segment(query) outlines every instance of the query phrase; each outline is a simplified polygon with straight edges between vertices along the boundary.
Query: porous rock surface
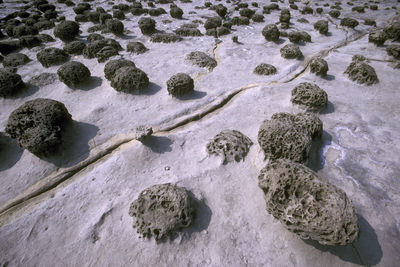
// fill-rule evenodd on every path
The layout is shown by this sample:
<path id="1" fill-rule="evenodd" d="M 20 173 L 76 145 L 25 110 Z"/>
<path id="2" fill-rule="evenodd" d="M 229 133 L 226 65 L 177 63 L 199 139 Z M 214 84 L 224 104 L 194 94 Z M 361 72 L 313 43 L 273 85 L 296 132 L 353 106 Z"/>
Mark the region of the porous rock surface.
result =
<path id="1" fill-rule="evenodd" d="M 193 51 L 186 56 L 185 59 L 193 64 L 203 68 L 206 68 L 210 70 L 214 69 L 217 65 L 217 64 L 216 60 L 210 57 L 210 56 L 203 52 L 199 51 Z"/>
<path id="2" fill-rule="evenodd" d="M 299 105 L 307 111 L 313 112 L 317 112 L 322 111 L 327 108 L 328 102 L 328 97 L 327 93 L 323 90 L 316 84 L 307 82 L 304 82 L 299 84 L 292 90 L 291 95 L 291 102 Z"/>
<path id="3" fill-rule="evenodd" d="M 311 72 L 321 76 L 326 76 L 327 73 L 329 69 L 327 61 L 322 58 L 318 57 L 314 57 L 310 62 L 310 68 Z"/>
<path id="4" fill-rule="evenodd" d="M 14 95 L 20 91 L 21 89 L 25 87 L 25 85 L 20 75 L 9 71 L 5 69 L 0 69 L 0 97 L 6 97 Z"/>
<path id="5" fill-rule="evenodd" d="M 357 60 L 353 60 L 347 68 L 344 73 L 348 75 L 349 79 L 358 83 L 361 84 L 371 85 L 378 82 L 378 78 L 375 69 L 367 63 L 363 61 L 359 60 L 355 59 Z"/>
<path id="6" fill-rule="evenodd" d="M 258 75 L 271 75 L 276 74 L 277 70 L 273 65 L 264 63 L 260 63 L 262 64 L 257 65 L 253 72 Z"/>
<path id="7" fill-rule="evenodd" d="M 167 87 L 168 93 L 174 96 L 181 96 L 188 93 L 192 92 L 194 88 L 194 82 L 192 78 L 187 74 L 183 73 L 178 73 L 174 75 L 170 77 L 170 78 L 167 82 Z"/>
<path id="8" fill-rule="evenodd" d="M 25 54 L 19 53 L 14 53 L 6 56 L 4 58 L 2 63 L 4 67 L 16 67 L 27 63 L 31 60 Z"/>
<path id="9" fill-rule="evenodd" d="M 57 73 L 60 80 L 68 86 L 71 87 L 75 87 L 81 83 L 89 79 L 91 75 L 90 71 L 83 63 L 75 61 L 71 61 L 64 64 L 57 70 Z"/>
<path id="10" fill-rule="evenodd" d="M 301 239 L 312 239 L 317 241 L 323 245 L 345 245 L 350 244 L 358 238 L 359 230 L 358 220 L 351 201 L 343 190 L 322 180 L 315 172 L 303 165 L 286 159 L 278 159 L 268 163 L 266 167 L 262 169 L 258 177 L 259 183 L 259 187 L 263 190 L 265 197 L 267 211 L 274 217 L 280 221 L 290 231 L 297 234 Z"/>
<path id="11" fill-rule="evenodd" d="M 75 37 L 79 35 L 79 25 L 77 22 L 73 21 L 63 21 L 57 25 L 54 30 L 54 36 L 59 38 L 63 41 L 70 41 L 74 39 Z"/>
<path id="12" fill-rule="evenodd" d="M 38 53 L 37 56 L 37 60 L 45 67 L 49 67 L 53 65 L 56 65 L 61 64 L 69 60 L 69 55 L 63 50 L 58 48 L 52 47 L 48 48 L 46 48 Z"/>
<path id="13" fill-rule="evenodd" d="M 111 81 L 111 85 L 115 90 L 125 92 L 131 92 L 137 90 L 142 90 L 148 87 L 149 83 L 149 80 L 146 73 L 139 69 L 135 67 L 130 66 L 126 66 L 120 68 L 116 70 L 115 74 Z"/>
<path id="14" fill-rule="evenodd" d="M 262 31 L 262 34 L 267 41 L 278 41 L 280 36 L 280 32 L 276 25 L 274 24 L 269 24 L 265 26 Z"/>
<path id="15" fill-rule="evenodd" d="M 189 194 L 189 192 L 184 188 L 167 183 L 154 185 L 142 191 L 136 200 L 131 203 L 129 210 L 129 215 L 136 218 L 133 226 L 139 234 L 146 238 L 154 237 L 157 241 L 169 238 L 174 238 L 178 231 L 188 227 L 193 223 L 195 214 L 195 202 Z"/>
<path id="16" fill-rule="evenodd" d="M 128 66 L 132 67 L 136 67 L 133 61 L 128 60 L 124 59 L 119 59 L 115 60 L 111 60 L 105 64 L 104 70 L 105 78 L 109 80 L 112 80 L 115 74 L 115 73 L 119 68 Z"/>
<path id="17" fill-rule="evenodd" d="M 322 122 L 317 116 L 311 113 L 301 113 L 294 115 L 287 113 L 275 113 L 270 120 L 265 120 L 259 128 L 258 139 L 259 144 L 263 150 L 266 158 L 272 160 L 280 158 L 285 158 L 296 162 L 305 163 L 307 162 L 313 139 L 322 137 Z"/>
<path id="18" fill-rule="evenodd" d="M 242 133 L 236 130 L 224 130 L 217 134 L 213 139 L 209 141 L 206 147 L 207 152 L 211 155 L 213 154 L 222 157 L 222 163 L 225 164 L 229 162 L 237 161 L 238 162 L 244 159 L 249 151 L 250 147 L 253 143 L 250 138 L 246 136 Z"/>
<path id="19" fill-rule="evenodd" d="M 18 144 L 32 153 L 40 156 L 53 154 L 58 149 L 62 142 L 62 132 L 66 126 L 71 120 L 71 116 L 63 103 L 54 100 L 42 98 L 38 98 L 26 102 L 18 108 L 12 112 L 8 119 L 6 128 L 5 130 L 8 135 L 17 140 Z"/>
<path id="20" fill-rule="evenodd" d="M 298 46 L 294 44 L 287 44 L 280 49 L 281 56 L 286 59 L 300 59 L 303 55 L 299 47 L 300 46 Z"/>

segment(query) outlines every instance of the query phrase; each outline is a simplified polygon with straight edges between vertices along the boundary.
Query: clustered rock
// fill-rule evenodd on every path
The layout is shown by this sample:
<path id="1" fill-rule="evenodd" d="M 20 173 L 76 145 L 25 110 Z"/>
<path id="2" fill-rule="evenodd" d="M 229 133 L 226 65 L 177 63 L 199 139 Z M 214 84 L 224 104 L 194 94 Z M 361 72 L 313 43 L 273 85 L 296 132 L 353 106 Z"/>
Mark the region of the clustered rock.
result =
<path id="1" fill-rule="evenodd" d="M 154 237 L 158 242 L 167 238 L 174 238 L 179 230 L 189 227 L 194 222 L 196 208 L 194 200 L 186 189 L 182 187 L 175 186 L 168 183 L 154 185 L 144 190 L 139 194 L 138 198 L 131 203 L 129 211 L 129 215 L 136 218 L 133 226 L 139 234 L 146 238 Z"/>
<path id="2" fill-rule="evenodd" d="M 25 102 L 22 106 L 21 106 L 12 112 L 8 119 L 6 129 L 6 133 L 16 140 L 20 146 L 28 150 L 32 153 L 38 156 L 45 156 L 50 155 L 57 151 L 62 142 L 62 133 L 69 122 L 71 122 L 71 116 L 65 106 L 60 102 L 49 99 L 39 98 Z"/>
<path id="3" fill-rule="evenodd" d="M 250 138 L 249 138 L 240 132 L 235 130 L 224 130 L 218 134 L 208 143 L 206 147 L 208 154 L 212 155 L 213 154 L 221 157 L 223 164 L 230 162 L 236 161 L 238 162 L 244 159 L 249 151 L 250 147 L 253 143 Z"/>

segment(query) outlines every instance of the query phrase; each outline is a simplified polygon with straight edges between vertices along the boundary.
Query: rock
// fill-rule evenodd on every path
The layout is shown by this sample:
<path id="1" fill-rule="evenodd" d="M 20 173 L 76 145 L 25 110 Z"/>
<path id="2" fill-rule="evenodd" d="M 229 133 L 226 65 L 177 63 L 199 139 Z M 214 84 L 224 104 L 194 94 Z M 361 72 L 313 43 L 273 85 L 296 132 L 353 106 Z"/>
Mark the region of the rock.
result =
<path id="1" fill-rule="evenodd" d="M 400 39 L 400 21 L 395 21 L 397 22 L 394 22 L 385 27 L 384 30 L 388 37 L 390 39 L 394 41 L 399 41 Z"/>
<path id="2" fill-rule="evenodd" d="M 341 14 L 341 12 L 337 10 L 331 10 L 329 13 L 330 16 L 334 18 L 338 18 Z"/>
<path id="3" fill-rule="evenodd" d="M 255 13 L 255 11 L 251 9 L 247 8 L 244 8 L 239 11 L 240 16 L 246 17 L 250 19 Z"/>
<path id="4" fill-rule="evenodd" d="M 103 62 L 107 60 L 109 58 L 115 55 L 118 55 L 118 51 L 123 49 L 122 48 L 118 42 L 112 39 L 104 39 L 100 40 L 96 40 L 91 42 L 87 45 L 83 51 L 83 53 L 84 57 L 89 58 L 97 58 L 99 62 Z"/>
<path id="5" fill-rule="evenodd" d="M 25 54 L 19 53 L 15 53 L 5 56 L 2 63 L 4 67 L 15 67 L 23 65 L 29 62 L 31 60 Z"/>
<path id="6" fill-rule="evenodd" d="M 125 15 L 123 11 L 121 10 L 116 9 L 118 10 L 113 10 L 113 18 L 121 20 L 125 19 Z"/>
<path id="7" fill-rule="evenodd" d="M 213 154 L 222 157 L 222 163 L 225 164 L 229 162 L 237 161 L 238 162 L 244 159 L 249 151 L 250 147 L 253 143 L 250 138 L 249 138 L 240 132 L 235 130 L 224 130 L 218 134 L 211 140 L 208 143 L 206 147 L 208 154 L 212 155 Z"/>
<path id="8" fill-rule="evenodd" d="M 290 23 L 291 15 L 289 10 L 287 9 L 283 9 L 281 12 L 279 20 L 282 23 Z"/>
<path id="9" fill-rule="evenodd" d="M 310 62 L 310 66 L 311 72 L 321 76 L 326 76 L 329 69 L 328 64 L 325 60 L 319 57 L 314 57 Z"/>
<path id="10" fill-rule="evenodd" d="M 27 35 L 33 35 L 38 34 L 38 30 L 35 28 L 31 26 L 22 25 L 18 25 L 13 28 L 13 37 L 18 38 Z"/>
<path id="11" fill-rule="evenodd" d="M 296 163 L 286 159 L 279 159 L 269 163 L 260 173 L 258 179 L 259 187 L 263 190 L 265 197 L 267 211 L 284 225 L 290 231 L 297 234 L 301 239 L 312 239 L 317 241 L 323 245 L 345 245 L 350 244 L 358 238 L 359 230 L 358 220 L 351 201 L 344 191 L 331 184 L 319 178 L 317 174 L 302 164 Z"/>
<path id="12" fill-rule="evenodd" d="M 115 60 L 112 60 L 106 63 L 104 69 L 105 78 L 109 80 L 112 80 L 114 77 L 115 73 L 119 68 L 124 67 L 128 67 L 126 66 L 132 67 L 136 67 L 134 63 L 132 61 L 124 59 L 119 59 Z"/>
<path id="13" fill-rule="evenodd" d="M 153 130 L 152 127 L 144 125 L 143 125 L 136 127 L 135 132 L 135 139 L 141 142 L 145 141 L 146 139 L 147 138 L 153 134 Z"/>
<path id="14" fill-rule="evenodd" d="M 288 44 L 286 45 L 280 49 L 281 56 L 284 58 L 289 59 L 300 59 L 304 56 L 303 55 L 300 49 L 297 45 L 293 44 Z"/>
<path id="15" fill-rule="evenodd" d="M 58 74 L 45 72 L 38 75 L 32 77 L 28 82 L 30 84 L 34 86 L 41 87 L 49 85 L 55 83 L 56 80 L 58 80 L 58 76 L 56 75 Z"/>
<path id="16" fill-rule="evenodd" d="M 35 36 L 42 42 L 53 42 L 56 40 L 53 37 L 47 34 L 39 34 Z M 29 36 L 25 36 L 25 38 L 27 37 Z"/>
<path id="17" fill-rule="evenodd" d="M 193 51 L 186 56 L 185 59 L 192 63 L 194 65 L 211 70 L 217 66 L 217 64 L 216 60 L 207 55 L 206 53 L 198 51 Z"/>
<path id="18" fill-rule="evenodd" d="M 38 46 L 40 46 L 42 44 L 42 40 L 37 36 L 30 35 L 26 35 L 19 38 L 20 44 L 20 45 L 24 47 L 31 48 Z"/>
<path id="19" fill-rule="evenodd" d="M 122 35 L 124 30 L 124 26 L 122 22 L 117 19 L 110 19 L 106 21 L 106 26 L 108 30 L 116 35 Z"/>
<path id="20" fill-rule="evenodd" d="M 57 25 L 54 30 L 54 36 L 62 40 L 63 41 L 70 41 L 74 39 L 75 37 L 79 35 L 79 24 L 74 21 L 63 21 Z"/>
<path id="21" fill-rule="evenodd" d="M 276 74 L 277 70 L 276 69 L 273 65 L 264 63 L 261 63 L 255 68 L 253 72 L 258 75 L 271 75 Z"/>
<path id="22" fill-rule="evenodd" d="M 175 30 L 175 33 L 180 36 L 200 36 L 204 35 L 200 32 L 200 30 L 194 27 L 182 26 L 181 27 Z"/>
<path id="23" fill-rule="evenodd" d="M 63 50 L 69 54 L 72 55 L 81 55 L 86 46 L 84 42 L 77 40 L 78 41 L 73 41 L 66 44 L 64 46 Z"/>
<path id="24" fill-rule="evenodd" d="M 168 93 L 174 96 L 178 97 L 188 93 L 192 92 L 194 88 L 194 82 L 192 78 L 188 75 L 184 73 L 178 73 L 170 77 L 170 78 L 167 82 L 167 87 Z"/>
<path id="25" fill-rule="evenodd" d="M 252 20 L 255 22 L 264 22 L 264 16 L 261 14 L 255 14 L 252 16 Z"/>
<path id="26" fill-rule="evenodd" d="M 25 85 L 21 78 L 20 74 L 13 73 L 5 69 L 0 69 L 0 97 L 7 97 L 12 96 L 16 94 L 22 89 L 26 86 Z"/>
<path id="27" fill-rule="evenodd" d="M 389 45 L 386 49 L 388 55 L 391 56 L 392 56 L 397 59 L 400 59 L 400 45 L 396 44 L 393 44 Z"/>
<path id="28" fill-rule="evenodd" d="M 147 13 L 151 16 L 159 16 L 163 14 L 167 14 L 167 12 L 162 8 L 156 8 L 152 9 L 148 9 L 148 12 Z"/>
<path id="29" fill-rule="evenodd" d="M 322 34 L 326 35 L 328 32 L 328 21 L 324 20 L 320 20 L 315 23 L 314 24 L 314 29 L 318 31 L 319 31 L 320 34 Z"/>
<path id="30" fill-rule="evenodd" d="M 370 31 L 368 41 L 373 43 L 378 46 L 382 46 L 388 38 L 385 32 L 380 30 L 376 30 L 371 32 Z"/>
<path id="31" fill-rule="evenodd" d="M 262 31 L 262 34 L 267 41 L 275 41 L 275 42 L 279 40 L 280 34 L 279 30 L 275 24 L 269 24 L 265 26 Z"/>
<path id="32" fill-rule="evenodd" d="M 116 71 L 114 76 L 111 81 L 111 85 L 115 90 L 125 92 L 131 92 L 137 90 L 141 91 L 149 86 L 149 80 L 145 72 L 137 68 L 128 66 L 120 68 Z"/>
<path id="33" fill-rule="evenodd" d="M 142 34 L 147 35 L 153 34 L 156 30 L 155 29 L 156 23 L 154 19 L 145 17 L 146 18 L 141 18 L 138 23 L 140 29 L 142 33 Z"/>
<path id="34" fill-rule="evenodd" d="M 19 40 L 6 40 L 0 42 L 0 53 L 1 53 L 5 55 L 12 53 L 22 48 L 21 44 Z"/>
<path id="35" fill-rule="evenodd" d="M 143 43 L 139 42 L 129 42 L 127 46 L 127 51 L 136 54 L 140 54 L 144 53 L 148 50 L 144 45 Z"/>
<path id="36" fill-rule="evenodd" d="M 193 223 L 195 215 L 195 204 L 194 200 L 186 189 L 181 187 L 175 186 L 168 183 L 154 185 L 142 191 L 137 199 L 130 204 L 129 215 L 137 218 L 134 226 L 139 234 L 147 238 L 154 236 L 155 240 L 159 241 L 168 238 L 174 238 L 177 232 L 184 228 L 188 227 Z"/>
<path id="37" fill-rule="evenodd" d="M 104 39 L 106 38 L 101 35 L 96 33 L 92 33 L 88 35 L 87 40 L 89 43 L 99 40 L 106 40 Z"/>
<path id="38" fill-rule="evenodd" d="M 365 19 L 364 21 L 364 25 L 373 26 L 377 27 L 376 26 L 376 21 L 372 19 Z"/>
<path id="39" fill-rule="evenodd" d="M 181 19 L 183 14 L 184 13 L 182 9 L 178 7 L 172 7 L 170 10 L 170 14 L 172 18 Z"/>
<path id="40" fill-rule="evenodd" d="M 99 20 L 100 24 L 101 24 L 105 25 L 107 21 L 108 20 L 112 19 L 112 15 L 107 13 L 102 13 L 100 14 L 99 15 Z"/>
<path id="41" fill-rule="evenodd" d="M 291 92 L 291 103 L 299 105 L 307 111 L 312 112 L 318 112 L 322 111 L 327 108 L 328 102 L 328 94 L 317 85 L 313 83 L 304 82 L 297 85 Z"/>
<path id="42" fill-rule="evenodd" d="M 216 28 L 222 25 L 222 21 L 221 18 L 217 17 L 210 17 L 212 18 L 208 18 L 204 24 L 204 27 L 206 30 Z"/>
<path id="43" fill-rule="evenodd" d="M 358 83 L 361 84 L 371 85 L 378 82 L 378 78 L 374 68 L 368 64 L 362 61 L 356 60 L 351 62 L 351 63 L 347 68 L 344 73 L 348 75 L 349 79 Z"/>
<path id="44" fill-rule="evenodd" d="M 224 18 L 226 16 L 227 12 L 227 7 L 223 6 L 222 4 L 218 4 L 215 8 L 215 12 L 221 17 Z"/>
<path id="45" fill-rule="evenodd" d="M 152 35 L 150 39 L 151 42 L 160 43 L 170 43 L 182 41 L 182 37 L 172 33 L 156 33 Z"/>
<path id="46" fill-rule="evenodd" d="M 240 26 L 241 25 L 249 25 L 250 23 L 250 22 L 249 18 L 242 16 L 236 16 L 231 19 L 231 23 L 234 25 Z"/>
<path id="47" fill-rule="evenodd" d="M 305 163 L 308 161 L 308 157 L 312 142 L 312 139 L 322 137 L 322 123 L 317 116 L 311 113 L 301 113 L 294 115 L 287 113 L 275 113 L 270 120 L 265 120 L 260 127 L 258 134 L 258 141 L 264 152 L 266 158 L 272 160 L 280 158 L 285 158 L 296 162 Z"/>
<path id="48" fill-rule="evenodd" d="M 57 71 L 58 76 L 60 80 L 68 86 L 73 88 L 77 86 L 81 83 L 89 79 L 91 75 L 91 74 L 88 68 L 83 64 L 79 62 L 73 61 L 72 61 L 62 65 Z"/>
<path id="49" fill-rule="evenodd" d="M 359 25 L 358 21 L 352 18 L 343 18 L 341 21 L 340 25 L 342 26 L 351 27 L 349 28 L 354 28 Z"/>
<path id="50" fill-rule="evenodd" d="M 305 42 L 311 42 L 311 36 L 307 33 L 303 31 L 293 31 L 295 32 L 290 32 L 288 35 L 289 40 L 294 43 Z"/>
<path id="51" fill-rule="evenodd" d="M 5 130 L 12 138 L 16 139 L 19 145 L 34 154 L 40 156 L 44 156 L 52 154 L 58 149 L 62 142 L 62 131 L 68 123 L 72 121 L 71 116 L 65 106 L 60 102 L 49 99 L 38 98 L 26 102 L 21 106 L 12 112 L 8 119 L 7 125 Z"/>
<path id="52" fill-rule="evenodd" d="M 69 60 L 69 55 L 63 50 L 58 48 L 54 48 L 52 47 L 50 48 L 46 48 L 41 51 L 37 54 L 37 58 L 40 63 L 46 68 L 51 66 L 60 64 L 64 63 Z"/>

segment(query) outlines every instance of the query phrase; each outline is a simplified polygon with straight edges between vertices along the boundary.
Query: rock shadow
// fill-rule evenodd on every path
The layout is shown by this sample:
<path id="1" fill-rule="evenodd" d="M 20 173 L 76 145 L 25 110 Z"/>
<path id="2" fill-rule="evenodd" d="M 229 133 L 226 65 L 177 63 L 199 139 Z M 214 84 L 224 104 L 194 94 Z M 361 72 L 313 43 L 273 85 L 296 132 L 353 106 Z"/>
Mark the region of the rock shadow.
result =
<path id="1" fill-rule="evenodd" d="M 323 154 L 324 147 L 331 144 L 332 140 L 332 136 L 324 130 L 322 136 L 320 139 L 314 140 L 313 141 L 309 154 L 309 158 L 308 160 L 307 167 L 311 169 L 316 172 L 320 170 L 324 167 L 325 163 L 325 158 Z"/>
<path id="2" fill-rule="evenodd" d="M 118 35 L 119 38 L 123 40 L 132 40 L 136 38 L 137 38 L 137 36 L 124 34 L 122 35 Z"/>
<path id="3" fill-rule="evenodd" d="M 162 154 L 167 152 L 171 152 L 172 150 L 171 146 L 173 143 L 168 137 L 162 136 L 147 136 L 142 142 L 142 144 L 149 148 L 155 153 Z"/>
<path id="4" fill-rule="evenodd" d="M 3 133 L 0 132 L 0 171 L 3 171 L 8 169 L 12 167 L 18 162 L 21 157 L 23 153 L 23 148 L 19 147 L 16 141 Z"/>
<path id="5" fill-rule="evenodd" d="M 6 98 L 15 99 L 20 98 L 24 98 L 35 94 L 40 88 L 38 86 L 29 84 L 30 83 L 26 83 L 24 88 L 23 88 L 18 92 L 15 94 L 11 96 L 9 96 Z"/>
<path id="6" fill-rule="evenodd" d="M 328 74 L 322 77 L 321 78 L 325 80 L 330 81 L 335 80 L 335 76 L 333 75 Z"/>
<path id="7" fill-rule="evenodd" d="M 328 100 L 328 104 L 327 106 L 324 110 L 319 113 L 321 114 L 329 114 L 334 112 L 335 108 L 333 103 L 329 101 Z"/>
<path id="8" fill-rule="evenodd" d="M 344 246 L 328 246 L 319 244 L 317 241 L 311 240 L 303 240 L 306 244 L 310 245 L 323 252 L 327 251 L 332 254 L 337 256 L 344 261 L 345 261 L 364 266 L 368 266 L 377 265 L 381 261 L 383 254 L 382 249 L 380 245 L 375 231 L 362 215 L 357 214 L 358 219 L 360 227 L 359 237 L 354 243 Z"/>
<path id="9" fill-rule="evenodd" d="M 41 159 L 52 163 L 58 167 L 69 167 L 74 165 L 86 159 L 89 155 L 90 150 L 89 141 L 93 139 L 96 136 L 99 129 L 97 126 L 91 124 L 80 122 L 74 121 L 65 127 L 65 131 L 62 136 L 62 144 L 58 150 L 54 155 L 48 156 L 40 156 Z"/>
<path id="10" fill-rule="evenodd" d="M 182 96 L 176 96 L 177 99 L 185 101 L 186 100 L 193 100 L 202 98 L 208 94 L 206 92 L 198 91 L 193 91 L 191 92 L 186 94 Z"/>
<path id="11" fill-rule="evenodd" d="M 142 90 L 135 90 L 131 92 L 127 93 L 133 95 L 145 95 L 150 96 L 155 94 L 162 89 L 161 88 L 159 85 L 158 85 L 154 83 L 150 82 L 148 87 Z"/>
<path id="12" fill-rule="evenodd" d="M 68 88 L 80 90 L 87 91 L 91 90 L 102 85 L 102 81 L 103 81 L 101 77 L 93 76 L 90 77 L 90 78 L 85 81 L 74 87 L 70 87 Z"/>
<path id="13" fill-rule="evenodd" d="M 191 196 L 195 203 L 195 207 L 196 209 L 194 221 L 192 225 L 188 228 L 184 230 L 184 233 L 190 237 L 193 233 L 198 233 L 207 229 L 210 223 L 212 215 L 212 211 L 208 205 L 206 204 L 206 200 L 204 199 L 198 200 L 200 199 L 195 198 L 195 197 L 192 192 L 189 192 L 190 197 Z"/>
<path id="14" fill-rule="evenodd" d="M 280 45 L 286 42 L 286 40 L 282 38 L 280 38 L 276 41 L 274 41 L 275 44 Z"/>

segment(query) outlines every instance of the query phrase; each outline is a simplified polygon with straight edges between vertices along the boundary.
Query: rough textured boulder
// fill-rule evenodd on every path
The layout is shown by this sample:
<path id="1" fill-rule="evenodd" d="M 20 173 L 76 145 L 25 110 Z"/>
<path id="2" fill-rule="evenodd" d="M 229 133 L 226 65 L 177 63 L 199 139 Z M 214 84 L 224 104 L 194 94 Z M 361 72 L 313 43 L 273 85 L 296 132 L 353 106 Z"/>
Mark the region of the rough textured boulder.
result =
<path id="1" fill-rule="evenodd" d="M 319 57 L 314 57 L 310 62 L 310 66 L 311 72 L 321 76 L 326 76 L 327 73 L 329 69 L 328 64 L 325 60 Z"/>
<path id="2" fill-rule="evenodd" d="M 73 41 L 66 44 L 65 45 L 63 49 L 66 52 L 71 55 L 80 55 L 82 54 L 84 49 L 85 49 L 86 45 L 84 42 L 80 41 L 76 40 L 78 41 Z"/>
<path id="3" fill-rule="evenodd" d="M 57 48 L 49 47 L 51 48 L 46 48 L 38 53 L 37 56 L 38 61 L 45 67 L 48 67 L 64 63 L 69 60 L 69 56 L 64 50 Z"/>
<path id="4" fill-rule="evenodd" d="M 5 56 L 2 63 L 4 67 L 15 67 L 23 65 L 29 62 L 31 60 L 25 54 L 19 53 L 15 53 Z"/>
<path id="5" fill-rule="evenodd" d="M 20 74 L 13 73 L 5 69 L 0 69 L 0 97 L 7 97 L 12 96 L 19 92 L 19 91 L 25 87 L 25 85 L 21 78 Z"/>
<path id="6" fill-rule="evenodd" d="M 344 73 L 348 75 L 349 79 L 358 83 L 361 84 L 371 85 L 378 82 L 378 78 L 374 68 L 365 62 L 364 62 L 360 60 L 353 60 L 349 66 L 347 68 Z"/>
<path id="7" fill-rule="evenodd" d="M 306 111 L 315 112 L 323 111 L 327 107 L 328 103 L 328 94 L 317 85 L 312 83 L 304 82 L 299 84 L 292 90 L 291 95 L 291 102 L 298 105 L 306 110 Z"/>
<path id="8" fill-rule="evenodd" d="M 83 55 L 87 58 L 97 58 L 99 62 L 103 62 L 107 60 L 111 57 L 115 55 L 118 55 L 118 51 L 123 49 L 122 48 L 118 42 L 112 39 L 102 39 L 100 40 L 96 40 L 91 42 L 87 45 L 83 51 Z"/>
<path id="9" fill-rule="evenodd" d="M 319 31 L 320 34 L 327 34 L 328 32 L 328 21 L 324 20 L 320 20 L 313 24 L 315 30 Z"/>
<path id="10" fill-rule="evenodd" d="M 400 21 L 395 21 L 384 28 L 385 33 L 387 34 L 388 38 L 394 41 L 396 41 L 400 40 Z"/>
<path id="11" fill-rule="evenodd" d="M 269 24 L 265 26 L 262 31 L 262 34 L 267 41 L 278 41 L 280 36 L 280 32 L 276 25 L 274 24 Z"/>
<path id="12" fill-rule="evenodd" d="M 308 161 L 308 155 L 311 148 L 312 140 L 315 138 L 320 138 L 322 135 L 322 122 L 317 116 L 312 113 L 301 113 L 294 115 L 287 113 L 277 113 L 272 116 L 270 120 L 265 120 L 260 127 L 258 134 L 258 141 L 265 154 L 265 157 L 272 160 L 280 158 L 284 158 L 292 160 L 296 162 L 305 163 Z"/>
<path id="13" fill-rule="evenodd" d="M 38 98 L 26 102 L 21 106 L 12 112 L 8 119 L 6 129 L 6 133 L 16 140 L 20 146 L 28 150 L 32 153 L 39 156 L 44 155 L 49 155 L 56 152 L 62 142 L 62 132 L 65 127 L 71 120 L 71 116 L 65 106 L 61 103 L 57 101 L 49 99 Z"/>
<path id="14" fill-rule="evenodd" d="M 134 63 L 132 61 L 124 59 L 119 59 L 115 60 L 111 60 L 105 64 L 104 70 L 105 78 L 109 80 L 112 80 L 114 76 L 116 71 L 120 68 L 129 66 L 130 67 L 136 67 Z"/>
<path id="15" fill-rule="evenodd" d="M 185 24 L 187 25 L 183 25 L 179 28 L 175 30 L 175 33 L 180 36 L 200 36 L 204 35 L 200 32 L 200 30 L 195 27 L 197 26 L 193 27 L 192 25 Z"/>
<path id="16" fill-rule="evenodd" d="M 194 88 L 194 82 L 192 78 L 188 75 L 184 73 L 178 73 L 170 77 L 170 78 L 167 82 L 167 87 L 168 93 L 174 96 L 178 97 L 188 93 L 192 92 Z"/>
<path id="17" fill-rule="evenodd" d="M 358 237 L 359 231 L 358 219 L 351 201 L 344 191 L 330 184 L 318 177 L 318 175 L 304 165 L 285 159 L 279 159 L 269 163 L 260 173 L 258 178 L 259 182 L 259 187 L 263 190 L 265 197 L 267 211 L 274 217 L 284 224 L 287 229 L 292 232 L 297 234 L 301 239 L 312 239 L 317 241 L 323 245 L 346 245 L 352 243 Z"/>
<path id="18" fill-rule="evenodd" d="M 380 45 L 379 46 L 383 45 L 388 38 L 386 33 L 385 32 L 380 30 L 376 30 L 369 33 L 369 37 L 368 40 L 376 45 Z"/>
<path id="19" fill-rule="evenodd" d="M 286 59 L 300 59 L 304 56 L 303 55 L 299 47 L 300 46 L 298 46 L 294 44 L 288 44 L 286 45 L 280 49 L 281 56 Z"/>
<path id="20" fill-rule="evenodd" d="M 125 92 L 131 92 L 137 90 L 143 90 L 149 86 L 149 80 L 145 72 L 137 68 L 128 66 L 124 67 L 118 69 L 115 73 L 114 77 L 112 78 L 111 85 L 115 90 Z"/>
<path id="21" fill-rule="evenodd" d="M 355 19 L 351 18 L 343 18 L 341 21 L 340 25 L 343 26 L 344 26 L 352 28 L 356 28 L 354 27 L 358 26 L 359 22 Z"/>
<path id="22" fill-rule="evenodd" d="M 305 42 L 311 42 L 311 36 L 307 33 L 303 31 L 293 31 L 295 32 L 290 32 L 288 35 L 289 40 L 294 43 Z"/>
<path id="23" fill-rule="evenodd" d="M 171 33 L 156 33 L 151 36 L 150 41 L 156 43 L 169 43 L 178 42 L 183 40 L 181 36 Z"/>
<path id="24" fill-rule="evenodd" d="M 79 62 L 73 61 L 63 64 L 57 71 L 57 73 L 60 80 L 68 86 L 71 87 L 75 87 L 81 83 L 89 79 L 91 75 L 91 74 L 88 68 L 83 64 Z"/>
<path id="25" fill-rule="evenodd" d="M 250 147 L 253 143 L 250 138 L 249 138 L 240 132 L 235 130 L 224 130 L 218 134 L 211 140 L 209 142 L 206 147 L 207 152 L 211 155 L 213 154 L 221 157 L 223 164 L 230 162 L 236 161 L 238 162 L 244 159 L 249 151 Z"/>
<path id="26" fill-rule="evenodd" d="M 54 32 L 54 36 L 57 37 L 63 41 L 70 41 L 74 39 L 75 37 L 79 35 L 79 25 L 77 22 L 73 21 L 63 21 L 55 27 Z"/>
<path id="27" fill-rule="evenodd" d="M 129 42 L 126 49 L 127 51 L 132 53 L 135 54 L 140 54 L 145 53 L 148 49 L 143 43 L 139 42 Z"/>
<path id="28" fill-rule="evenodd" d="M 136 126 L 135 133 L 135 139 L 141 142 L 145 141 L 147 138 L 153 134 L 153 130 L 151 126 L 145 125 L 141 125 L 137 127 Z"/>
<path id="29" fill-rule="evenodd" d="M 276 74 L 277 70 L 273 65 L 264 63 L 260 63 L 254 70 L 254 74 L 261 75 L 271 75 Z"/>
<path id="30" fill-rule="evenodd" d="M 137 228 L 137 232 L 144 237 L 149 238 L 153 236 L 158 241 L 167 238 L 174 238 L 178 231 L 189 226 L 193 223 L 195 215 L 195 204 L 194 200 L 186 189 L 168 183 L 166 184 L 162 184 L 154 185 L 142 191 L 137 199 L 130 204 L 129 215 L 136 218 L 136 220 L 133 226 Z"/>
<path id="31" fill-rule="evenodd" d="M 397 59 L 400 59 L 400 45 L 396 44 L 393 44 L 389 45 L 386 49 L 387 54 L 390 56 L 392 56 Z"/>
<path id="32" fill-rule="evenodd" d="M 176 6 L 174 8 L 173 6 L 170 10 L 170 14 L 172 18 L 181 19 L 183 14 L 184 13 L 182 9 Z"/>
<path id="33" fill-rule="evenodd" d="M 124 30 L 124 26 L 122 22 L 120 20 L 116 19 L 108 19 L 106 22 L 106 26 L 108 30 L 116 35 L 122 35 Z"/>
<path id="34" fill-rule="evenodd" d="M 155 29 L 156 23 L 154 19 L 145 17 L 146 18 L 141 18 L 138 23 L 140 29 L 143 35 L 149 35 L 155 32 Z"/>
<path id="35" fill-rule="evenodd" d="M 338 18 L 341 14 L 342 13 L 338 10 L 331 10 L 329 13 L 330 16 L 334 18 Z"/>
<path id="36" fill-rule="evenodd" d="M 193 51 L 186 56 L 185 59 L 192 63 L 194 65 L 211 70 L 217 66 L 217 64 L 216 60 L 212 58 L 205 53 L 200 51 Z"/>

